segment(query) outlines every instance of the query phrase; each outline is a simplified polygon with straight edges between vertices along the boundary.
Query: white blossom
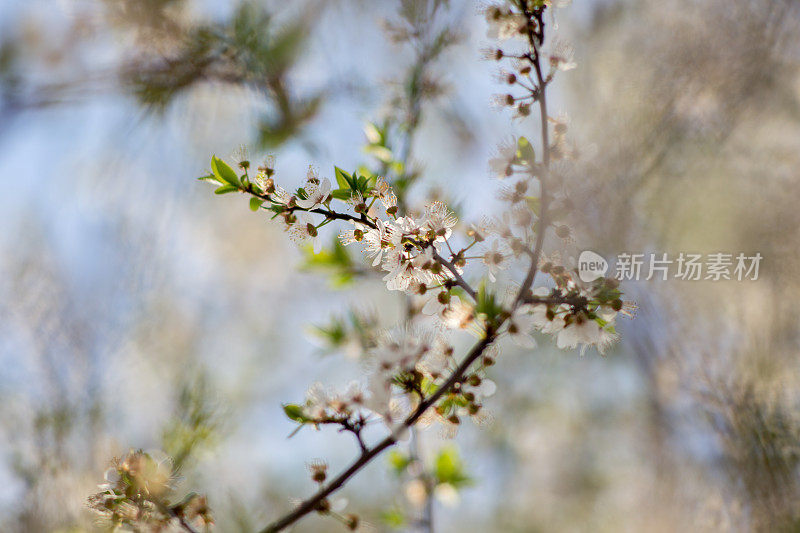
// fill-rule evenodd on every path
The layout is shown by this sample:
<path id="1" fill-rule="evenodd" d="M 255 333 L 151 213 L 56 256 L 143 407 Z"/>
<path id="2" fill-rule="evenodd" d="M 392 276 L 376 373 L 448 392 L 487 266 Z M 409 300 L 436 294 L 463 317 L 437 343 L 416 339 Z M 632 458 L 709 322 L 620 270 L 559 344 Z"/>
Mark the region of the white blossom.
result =
<path id="1" fill-rule="evenodd" d="M 384 269 L 392 269 L 383 279 L 387 284 L 388 290 L 397 290 L 406 291 L 414 280 L 424 284 L 428 284 L 433 280 L 433 276 L 429 270 L 430 266 L 433 262 L 433 250 L 429 247 L 413 256 L 414 257 L 405 257 L 406 254 L 395 255 L 391 256 L 389 260 L 384 263 Z"/>
<path id="2" fill-rule="evenodd" d="M 454 296 L 449 306 L 442 310 L 441 315 L 442 321 L 445 326 L 451 329 L 465 329 L 474 323 L 475 313 L 473 306 Z"/>
<path id="3" fill-rule="evenodd" d="M 482 260 L 486 266 L 489 279 L 494 283 L 496 280 L 496 275 L 499 271 L 508 267 L 508 257 L 504 250 L 501 246 L 500 241 L 495 239 L 490 247 L 484 254 Z"/>
<path id="4" fill-rule="evenodd" d="M 534 320 L 531 314 L 532 308 L 528 305 L 521 305 L 514 310 L 508 320 L 507 331 L 512 340 L 520 346 L 531 349 L 536 347 L 536 342 L 531 334 L 534 328 Z"/>
<path id="5" fill-rule="evenodd" d="M 271 200 L 278 204 L 284 205 L 288 205 L 292 197 L 286 190 L 279 186 L 275 186 L 275 191 L 270 195 Z"/>
<path id="6" fill-rule="evenodd" d="M 394 244 L 391 242 L 387 228 L 381 219 L 376 221 L 376 228 L 370 228 L 366 233 L 364 237 L 365 247 L 366 254 L 373 259 L 372 265 L 376 266 L 380 264 L 383 258 L 384 251 L 388 248 L 393 248 Z"/>
<path id="7" fill-rule="evenodd" d="M 558 333 L 557 340 L 557 346 L 562 349 L 573 349 L 580 346 L 582 355 L 586 350 L 590 346 L 596 346 L 601 355 L 612 344 L 616 341 L 617 335 L 607 329 L 608 326 L 602 327 L 594 320 L 583 318 L 574 321 L 570 324 L 566 326 Z"/>
<path id="8" fill-rule="evenodd" d="M 311 216 L 303 211 L 299 220 L 290 226 L 289 230 L 289 234 L 292 239 L 298 242 L 302 242 L 309 239 L 312 241 L 314 253 L 317 254 L 321 251 L 322 245 L 318 231 Z"/>
<path id="9" fill-rule="evenodd" d="M 563 71 L 573 70 L 578 65 L 573 61 L 574 51 L 572 46 L 562 41 L 556 41 L 553 45 L 550 53 L 549 54 L 549 62 L 552 69 Z"/>
<path id="10" fill-rule="evenodd" d="M 512 163 L 516 157 L 517 149 L 517 142 L 515 138 L 511 138 L 498 145 L 496 153 L 489 161 L 489 167 L 492 173 L 497 177 L 501 179 L 508 178 L 513 172 Z"/>
<path id="11" fill-rule="evenodd" d="M 436 236 L 434 240 L 442 242 L 450 238 L 453 229 L 457 223 L 457 218 L 447 207 L 442 201 L 435 201 L 426 208 L 423 225 Z"/>
<path id="12" fill-rule="evenodd" d="M 396 211 L 397 205 L 397 198 L 388 183 L 384 178 L 377 178 L 376 185 L 373 190 L 372 194 L 379 199 L 382 204 L 387 211 L 387 212 Z"/>
<path id="13" fill-rule="evenodd" d="M 320 181 L 315 175 L 308 179 L 304 188 L 307 197 L 306 199 L 296 198 L 296 204 L 303 209 L 312 209 L 328 200 L 331 189 L 331 184 L 329 179 L 325 178 Z M 314 171 L 310 170 L 310 174 Z"/>
<path id="14" fill-rule="evenodd" d="M 527 19 L 524 14 L 514 12 L 509 9 L 504 9 L 498 6 L 491 6 L 486 10 L 485 17 L 489 27 L 487 31 L 487 37 L 493 40 L 506 40 L 520 35 L 525 29 L 527 25 Z"/>
<path id="15" fill-rule="evenodd" d="M 363 242 L 368 232 L 366 228 L 362 223 L 350 220 L 350 222 L 353 228 L 340 232 L 339 237 L 341 243 L 346 246 L 356 242 Z"/>

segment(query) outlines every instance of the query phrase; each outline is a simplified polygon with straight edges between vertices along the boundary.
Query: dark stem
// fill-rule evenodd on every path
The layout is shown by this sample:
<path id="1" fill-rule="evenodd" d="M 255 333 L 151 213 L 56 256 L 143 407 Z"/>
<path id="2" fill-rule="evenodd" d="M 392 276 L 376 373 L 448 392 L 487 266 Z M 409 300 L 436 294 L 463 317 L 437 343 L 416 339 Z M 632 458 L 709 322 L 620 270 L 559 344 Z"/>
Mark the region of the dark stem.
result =
<path id="1" fill-rule="evenodd" d="M 534 247 L 529 270 L 522 284 L 514 305 L 518 306 L 527 295 L 532 286 L 536 276 L 548 223 L 547 218 L 548 213 L 547 182 L 549 178 L 550 152 L 548 117 L 546 98 L 546 83 L 541 69 L 539 45 L 544 42 L 544 26 L 542 18 L 543 13 L 542 9 L 533 12 L 528 9 L 527 3 L 523 1 L 522 6 L 525 14 L 529 21 L 527 33 L 530 50 L 530 59 L 535 71 L 538 84 L 538 98 L 540 113 L 543 157 L 542 174 L 539 179 L 540 185 L 540 212 L 536 242 Z M 535 33 L 530 23 L 531 20 L 536 20 L 537 26 Z"/>
<path id="2" fill-rule="evenodd" d="M 421 416 L 458 382 L 462 379 L 469 368 L 481 355 L 484 350 L 496 339 L 496 329 L 489 329 L 483 339 L 473 347 L 458 367 L 442 385 L 432 394 L 418 405 L 416 409 L 408 416 L 398 428 L 373 447 L 363 451 L 357 460 L 335 478 L 320 488 L 318 492 L 300 504 L 292 511 L 261 530 L 261 533 L 274 533 L 282 530 L 306 515 L 320 508 L 320 504 L 330 495 L 338 490 L 354 475 L 379 454 L 396 443 L 400 434 L 415 424 Z"/>
<path id="3" fill-rule="evenodd" d="M 433 533 L 433 508 L 434 504 L 433 497 L 433 492 L 435 488 L 435 482 L 432 475 L 427 471 L 419 453 L 420 437 L 416 427 L 410 428 L 411 435 L 409 441 L 409 459 L 416 464 L 418 471 L 415 477 L 422 482 L 425 488 L 425 500 L 417 523 L 420 531 L 424 533 Z"/>
<path id="4" fill-rule="evenodd" d="M 464 279 L 458 271 L 454 264 L 440 256 L 434 248 L 433 254 L 434 258 L 438 261 L 450 271 L 454 277 L 458 285 L 467 292 L 473 300 L 477 300 L 476 292 Z"/>

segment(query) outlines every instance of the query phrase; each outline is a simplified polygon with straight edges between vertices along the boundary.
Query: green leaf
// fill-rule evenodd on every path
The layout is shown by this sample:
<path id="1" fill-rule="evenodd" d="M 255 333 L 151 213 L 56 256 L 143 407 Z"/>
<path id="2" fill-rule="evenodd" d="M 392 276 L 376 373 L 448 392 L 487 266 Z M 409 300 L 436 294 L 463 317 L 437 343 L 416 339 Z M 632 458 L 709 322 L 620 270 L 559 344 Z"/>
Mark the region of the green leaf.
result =
<path id="1" fill-rule="evenodd" d="M 388 460 L 390 465 L 394 471 L 396 475 L 401 475 L 410 464 L 411 460 L 408 456 L 396 450 L 392 450 L 388 456 Z"/>
<path id="2" fill-rule="evenodd" d="M 365 194 L 371 189 L 371 184 L 375 178 L 372 176 L 362 176 L 358 178 L 358 190 Z"/>
<path id="3" fill-rule="evenodd" d="M 531 164 L 535 163 L 535 151 L 532 145 L 528 139 L 524 137 L 520 137 L 517 144 L 517 157 L 521 160 Z"/>
<path id="4" fill-rule="evenodd" d="M 447 483 L 452 485 L 457 488 L 465 485 L 471 482 L 470 477 L 465 473 L 463 463 L 455 447 L 447 447 L 440 452 L 435 459 L 434 470 L 434 475 L 439 483 Z"/>
<path id="5" fill-rule="evenodd" d="M 352 178 L 350 174 L 340 168 L 335 166 L 335 177 L 338 184 L 340 188 L 345 189 L 352 189 L 353 187 Z"/>
<path id="6" fill-rule="evenodd" d="M 249 206 L 251 210 L 255 212 L 258 211 L 261 206 L 264 202 L 265 201 L 261 199 L 256 197 L 252 197 L 249 202 Z"/>
<path id="7" fill-rule="evenodd" d="M 403 511 L 397 508 L 393 508 L 382 513 L 381 517 L 384 523 L 391 528 L 399 529 L 406 525 L 406 519 Z"/>
<path id="8" fill-rule="evenodd" d="M 336 199 L 343 200 L 347 200 L 351 198 L 352 194 L 351 189 L 347 188 L 338 188 L 331 191 L 331 196 Z"/>
<path id="9" fill-rule="evenodd" d="M 197 180 L 206 181 L 218 184 L 220 183 L 216 177 L 212 174 L 209 174 L 209 175 L 198 177 Z"/>
<path id="10" fill-rule="evenodd" d="M 485 283 L 481 283 L 478 290 L 476 305 L 476 311 L 486 316 L 487 320 L 492 321 L 497 317 L 502 310 L 501 306 L 498 302 L 495 294 L 489 292 Z"/>
<path id="11" fill-rule="evenodd" d="M 211 168 L 215 177 L 222 183 L 226 183 L 238 188 L 241 187 L 241 183 L 238 177 L 231 167 L 222 160 L 212 155 Z"/>
<path id="12" fill-rule="evenodd" d="M 326 326 L 313 326 L 310 331 L 311 334 L 323 341 L 332 348 L 340 347 L 345 341 L 347 337 L 347 331 L 345 323 L 340 319 L 334 317 L 331 321 L 330 325 Z"/>
<path id="13" fill-rule="evenodd" d="M 238 187 L 231 185 L 222 185 L 221 187 L 217 188 L 214 192 L 214 193 L 219 195 L 224 194 L 235 192 L 236 192 L 240 189 Z"/>
<path id="14" fill-rule="evenodd" d="M 370 144 L 375 145 L 380 145 L 383 141 L 383 136 L 381 132 L 375 124 L 368 122 L 364 125 L 364 132 L 367 139 Z"/>
<path id="15" fill-rule="evenodd" d="M 284 412 L 289 419 L 297 422 L 303 424 L 310 420 L 305 416 L 302 406 L 295 404 L 284 404 L 283 407 Z"/>
<path id="16" fill-rule="evenodd" d="M 390 163 L 393 159 L 393 155 L 391 151 L 387 148 L 383 146 L 373 145 L 369 145 L 364 148 L 365 152 L 374 157 L 382 162 L 386 163 Z"/>

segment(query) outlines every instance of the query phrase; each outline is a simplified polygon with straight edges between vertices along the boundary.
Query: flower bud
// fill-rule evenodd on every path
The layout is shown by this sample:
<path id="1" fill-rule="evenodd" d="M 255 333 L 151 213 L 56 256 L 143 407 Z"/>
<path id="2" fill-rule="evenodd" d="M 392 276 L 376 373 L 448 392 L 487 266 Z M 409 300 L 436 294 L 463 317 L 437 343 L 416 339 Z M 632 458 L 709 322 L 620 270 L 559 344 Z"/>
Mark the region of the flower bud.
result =
<path id="1" fill-rule="evenodd" d="M 484 238 L 482 234 L 478 231 L 474 229 L 469 229 L 467 232 L 467 236 L 473 238 L 475 242 L 483 242 Z"/>
<path id="2" fill-rule="evenodd" d="M 358 528 L 360 521 L 359 517 L 356 515 L 351 513 L 344 516 L 345 521 L 345 525 L 349 530 L 354 531 Z"/>
<path id="3" fill-rule="evenodd" d="M 327 499 L 323 499 L 317 504 L 316 511 L 321 514 L 326 514 L 330 511 L 331 505 L 330 507 L 330 503 Z"/>
<path id="4" fill-rule="evenodd" d="M 327 476 L 328 465 L 322 461 L 316 460 L 309 464 L 308 467 L 311 474 L 312 480 L 317 483 L 322 483 L 326 480 Z"/>

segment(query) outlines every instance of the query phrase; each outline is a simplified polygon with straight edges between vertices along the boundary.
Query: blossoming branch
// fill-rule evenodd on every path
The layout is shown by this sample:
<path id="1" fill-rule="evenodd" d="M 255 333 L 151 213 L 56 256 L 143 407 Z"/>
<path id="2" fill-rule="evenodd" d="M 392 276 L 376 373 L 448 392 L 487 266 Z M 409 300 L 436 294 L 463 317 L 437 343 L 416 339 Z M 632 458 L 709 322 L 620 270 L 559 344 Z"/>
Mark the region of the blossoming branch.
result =
<path id="1" fill-rule="evenodd" d="M 335 427 L 354 436 L 359 456 L 339 474 L 330 478 L 325 462 L 313 462 L 308 469 L 319 490 L 262 531 L 280 531 L 312 512 L 334 517 L 352 531 L 363 523 L 354 512 L 344 515 L 333 509 L 329 499 L 369 462 L 404 438 L 410 428 L 438 425 L 454 431 L 464 420 L 483 418 L 485 404 L 497 387 L 486 375 L 501 354 L 500 340 L 506 337 L 528 350 L 536 347 L 535 332 L 553 337 L 559 349 L 596 347 L 601 353 L 616 340 L 615 322 L 618 314 L 628 312 L 616 280 L 602 277 L 588 284 L 581 281 L 572 265 L 557 254 L 544 258 L 545 239 L 550 234 L 567 243 L 572 233 L 565 220 L 572 206 L 554 163 L 565 163 L 578 153 L 568 142 L 566 120 L 549 116 L 546 91 L 557 72 L 574 68 L 569 47 L 556 40 L 545 41 L 545 13 L 554 8 L 548 0 L 516 0 L 484 9 L 490 37 L 504 43 L 485 54 L 504 66 L 499 77 L 510 89 L 496 103 L 513 110 L 514 117 L 525 118 L 538 110 L 541 146 L 539 150 L 524 136 L 502 144 L 489 166 L 504 183 L 498 195 L 507 207 L 502 215 L 463 226 L 445 202 L 433 201 L 415 211 L 399 200 L 393 182 L 383 176 L 334 168 L 333 182 L 310 167 L 302 186 L 291 191 L 282 186 L 273 156 L 254 169 L 247 159 L 231 165 L 213 156 L 209 174 L 201 178 L 216 185 L 215 194 L 243 193 L 249 196 L 250 208 L 275 218 L 294 241 L 311 244 L 316 254 L 322 250 L 323 233 L 335 232 L 343 246 L 360 248 L 369 267 L 380 273 L 387 290 L 404 293 L 412 304 L 406 321 L 376 335 L 367 355 L 372 369 L 366 381 L 356 380 L 344 390 L 332 390 L 319 383 L 311 386 L 304 401 L 284 404 L 285 415 L 302 427 Z M 117 523 L 130 524 L 129 504 L 148 500 L 164 522 L 176 521 L 187 530 L 210 522 L 208 511 L 187 513 L 164 503 L 163 493 L 128 490 L 135 479 L 128 476 L 94 496 L 91 503 Z M 363 427 L 378 420 L 387 426 L 386 436 L 374 444 L 365 441 Z M 452 336 L 462 330 L 478 338 L 471 349 L 459 357 Z"/>

